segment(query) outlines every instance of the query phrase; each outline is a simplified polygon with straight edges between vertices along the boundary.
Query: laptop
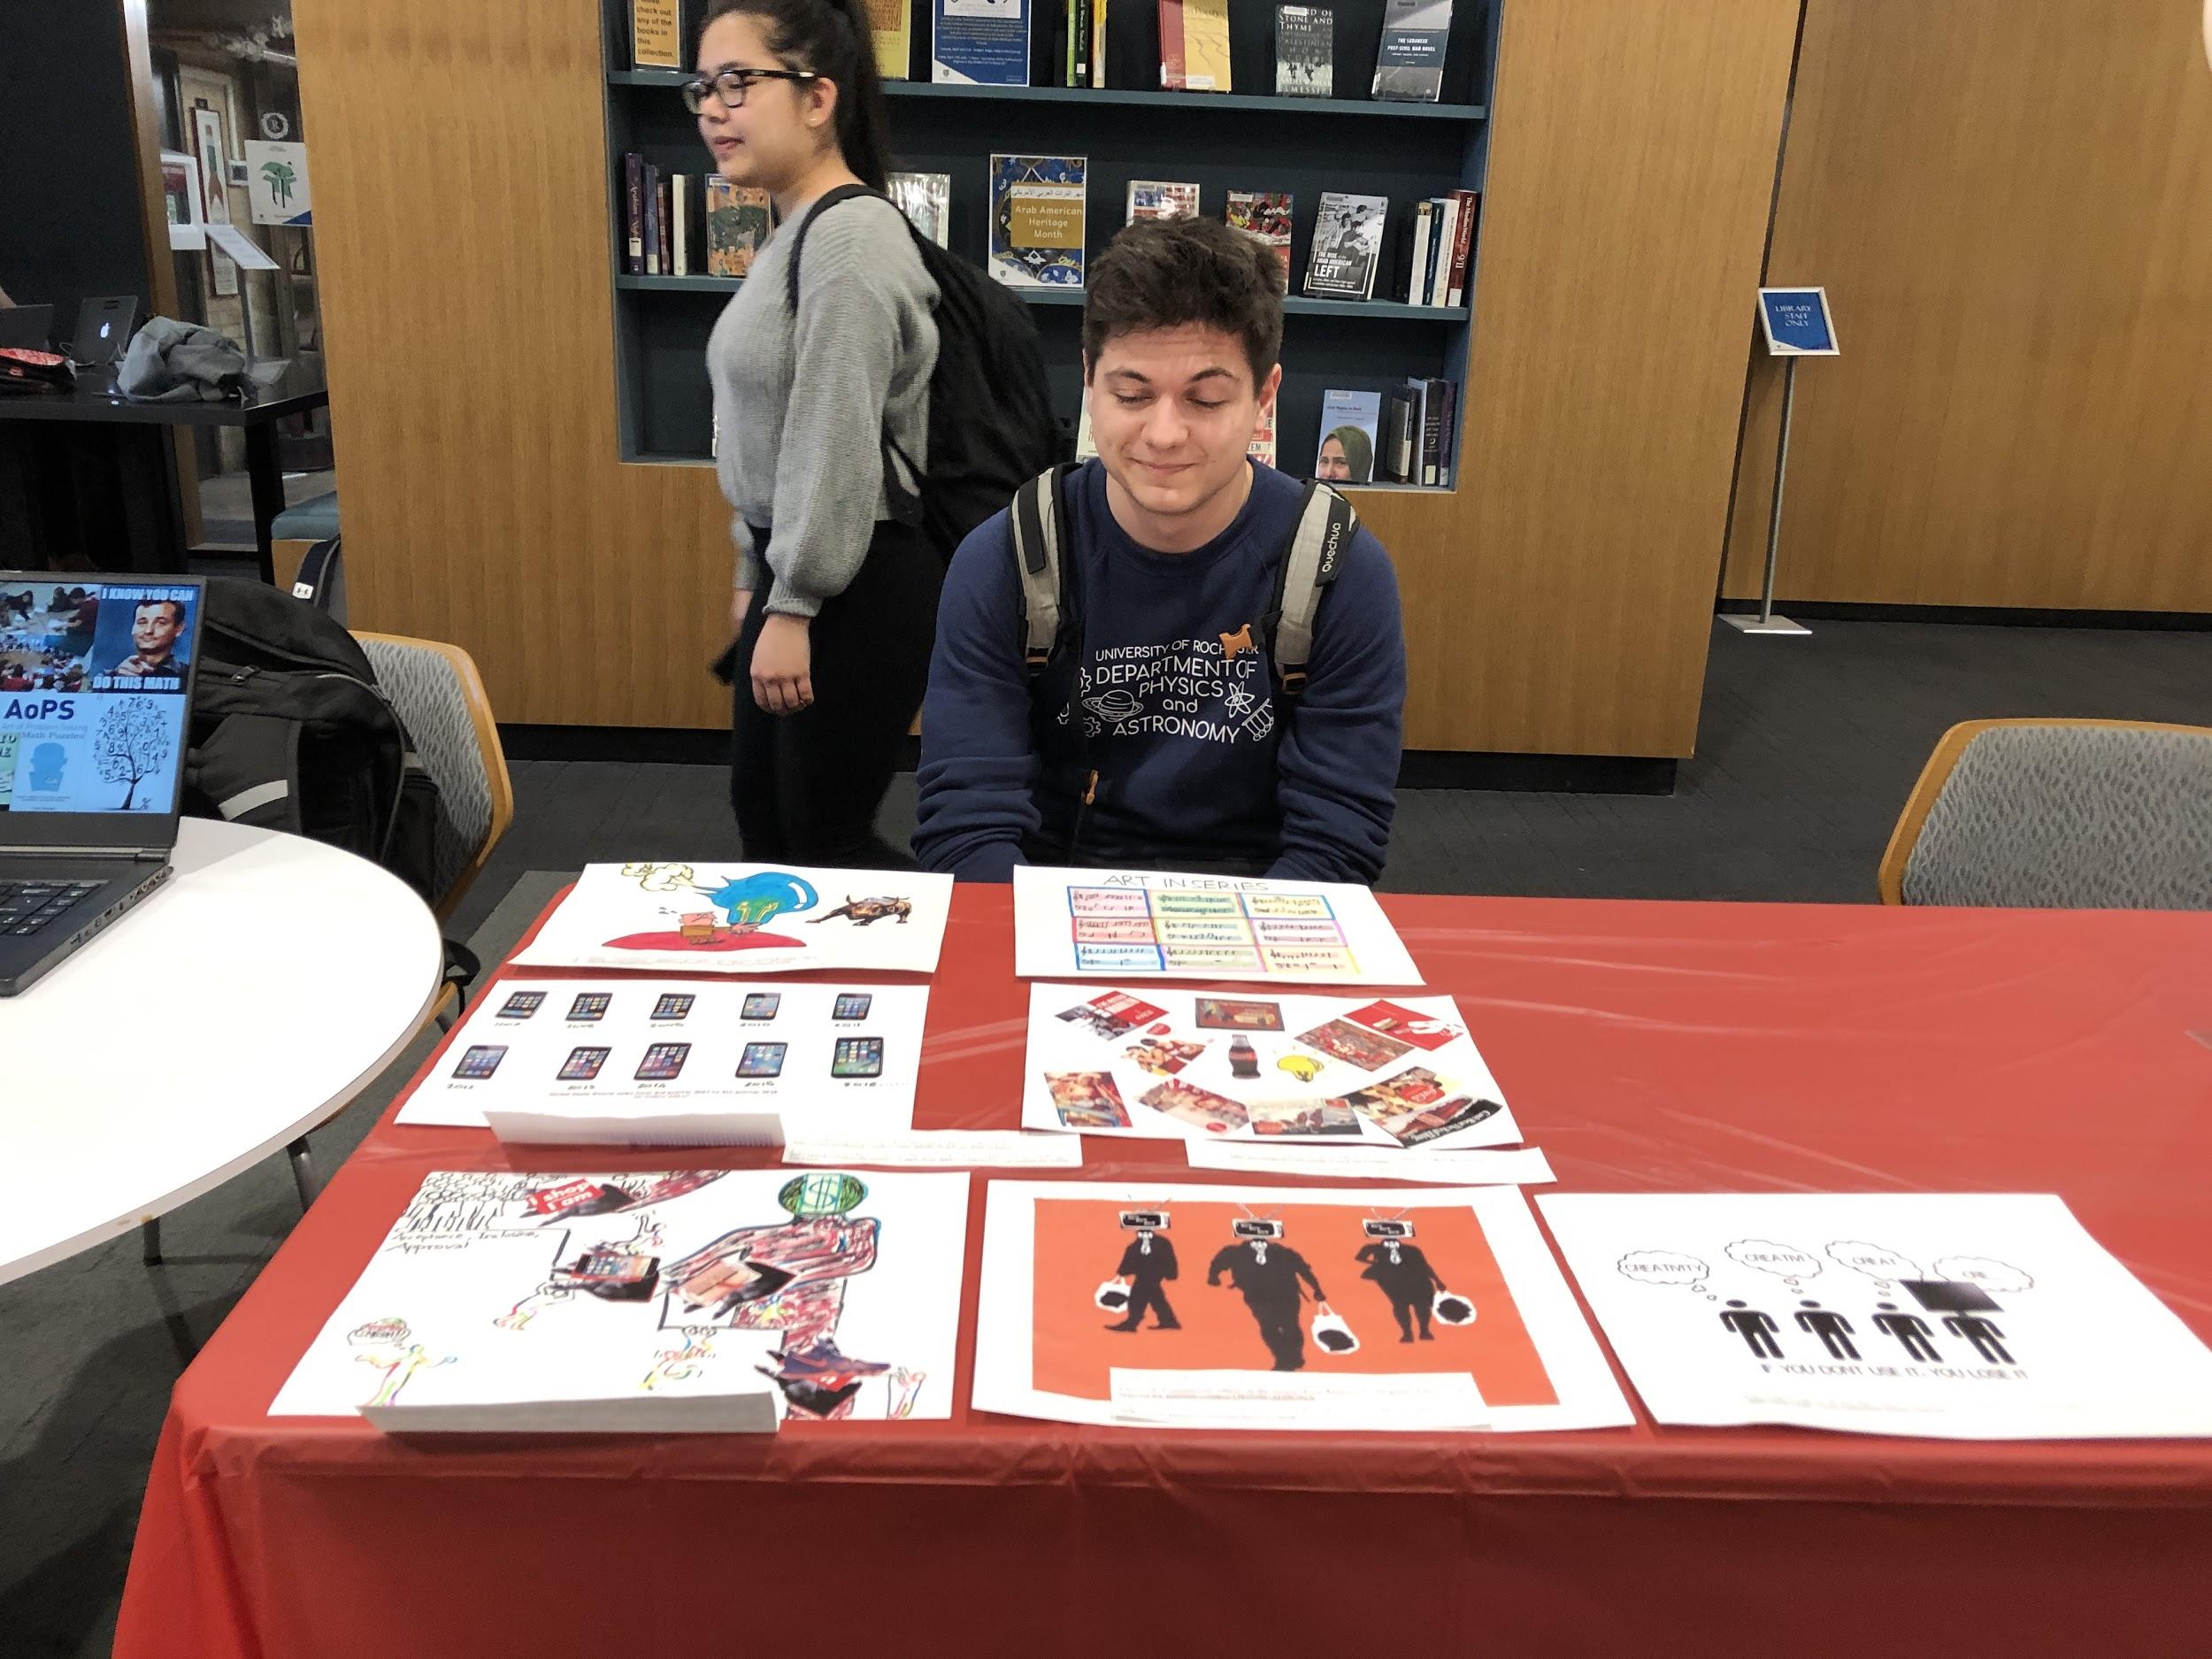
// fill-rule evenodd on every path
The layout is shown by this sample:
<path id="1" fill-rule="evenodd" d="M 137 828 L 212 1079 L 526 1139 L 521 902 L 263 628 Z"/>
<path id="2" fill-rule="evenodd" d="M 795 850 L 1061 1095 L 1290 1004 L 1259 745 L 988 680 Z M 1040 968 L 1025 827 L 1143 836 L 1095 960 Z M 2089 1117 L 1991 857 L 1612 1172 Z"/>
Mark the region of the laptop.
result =
<path id="1" fill-rule="evenodd" d="M 51 349 L 51 333 L 54 307 L 49 303 L 0 306 L 0 348 L 26 349 L 44 351 Z"/>
<path id="2" fill-rule="evenodd" d="M 135 296 L 85 298 L 81 303 L 70 353 L 75 362 L 87 366 L 104 366 L 115 363 L 127 347 L 135 322 L 138 302 Z"/>
<path id="3" fill-rule="evenodd" d="M 189 706 L 204 600 L 204 583 L 186 578 L 0 572 L 0 996 L 17 995 L 167 880 L 178 828 Z"/>

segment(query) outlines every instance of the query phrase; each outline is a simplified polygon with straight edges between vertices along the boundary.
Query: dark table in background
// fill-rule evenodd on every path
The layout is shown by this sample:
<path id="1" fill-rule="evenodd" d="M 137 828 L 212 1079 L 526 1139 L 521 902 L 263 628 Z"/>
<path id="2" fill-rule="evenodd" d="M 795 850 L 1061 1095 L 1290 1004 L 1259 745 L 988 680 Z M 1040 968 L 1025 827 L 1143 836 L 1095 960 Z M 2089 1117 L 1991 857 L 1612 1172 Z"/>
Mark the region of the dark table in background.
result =
<path id="1" fill-rule="evenodd" d="M 67 395 L 23 395 L 0 398 L 0 445 L 17 449 L 26 491 L 37 489 L 40 468 L 56 465 L 51 454 L 39 455 L 39 446 L 15 442 L 20 423 L 92 424 L 109 427 L 234 426 L 244 433 L 259 572 L 264 581 L 274 581 L 271 525 L 286 507 L 275 423 L 327 404 L 329 393 L 319 357 L 268 360 L 250 365 L 250 392 L 245 402 L 155 403 L 127 399 L 114 393 L 112 369 L 81 371 L 78 390 Z M 94 554 L 91 563 L 98 568 L 182 571 L 186 566 L 178 496 L 165 444 L 156 442 L 125 458 L 121 516 L 134 556 L 127 559 Z M 150 485 L 157 476 L 163 481 L 158 501 Z M 29 562 L 0 556 L 0 565 Z"/>
<path id="2" fill-rule="evenodd" d="M 388 1114 L 343 1167 L 176 1386 L 140 1523 L 115 1653 L 122 1659 L 344 1659 L 388 1651 L 594 1659 L 640 1650 L 1125 1659 L 1547 1655 L 1676 1659 L 2094 1656 L 2201 1659 L 2212 1622 L 2212 1441 L 1954 1442 L 1775 1428 L 1634 1427 L 1559 1433 L 1215 1433 L 1026 1421 L 969 1407 L 986 1171 L 973 1179 L 955 1413 L 949 1421 L 788 1425 L 776 1435 L 384 1436 L 361 1420 L 265 1417 L 276 1390 L 430 1170 L 769 1167 L 774 1150 L 506 1148 L 482 1131 L 397 1126 Z M 1547 1149 L 1563 1191 L 2053 1191 L 2200 1335 L 2212 1335 L 2212 916 L 1385 896 L 1432 991 L 1456 995 L 1530 1141 Z M 1011 1129 L 1018 1123 L 1028 991 L 1013 974 L 1009 889 L 961 883 L 933 987 L 915 1118 L 918 1128 Z M 1200 1182 L 1175 1142 L 1089 1139 L 1083 1178 Z"/>

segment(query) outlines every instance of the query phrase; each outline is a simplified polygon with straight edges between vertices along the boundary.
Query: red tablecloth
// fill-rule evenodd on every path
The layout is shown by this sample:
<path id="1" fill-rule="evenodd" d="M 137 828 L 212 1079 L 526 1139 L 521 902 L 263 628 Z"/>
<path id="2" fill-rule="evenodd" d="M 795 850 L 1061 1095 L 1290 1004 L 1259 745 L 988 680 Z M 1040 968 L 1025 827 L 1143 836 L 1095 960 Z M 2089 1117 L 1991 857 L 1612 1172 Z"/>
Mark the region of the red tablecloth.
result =
<path id="1" fill-rule="evenodd" d="M 125 1659 L 409 1655 L 594 1659 L 637 1652 L 1134 1655 L 1446 1654 L 2198 1655 L 2212 1649 L 2212 1442 L 1980 1445 L 1765 1431 L 1632 1429 L 1557 1435 L 1241 1435 L 1072 1427 L 966 1411 L 944 1423 L 804 1425 L 774 1437 L 546 1438 L 404 1445 L 354 1422 L 265 1417 L 268 1401 L 427 1170 L 514 1164 L 481 1133 L 395 1128 L 387 1118 L 348 1164 L 177 1386 L 150 1482 L 115 1651 Z M 1385 901 L 1434 988 L 1456 995 L 1532 1141 L 1548 1149 L 1564 1190 L 2051 1190 L 2201 1334 L 2212 1334 L 2212 917 L 1402 898 Z M 932 998 L 918 1127 L 1014 1127 L 1026 993 L 1013 977 L 1007 890 L 961 887 Z M 1091 1140 L 1086 1176 L 1116 1178 L 1179 1166 L 1179 1147 Z M 968 1395 L 984 1180 L 975 1182 L 957 1398 Z M 665 1153 L 526 1156 L 526 1169 L 664 1167 Z"/>

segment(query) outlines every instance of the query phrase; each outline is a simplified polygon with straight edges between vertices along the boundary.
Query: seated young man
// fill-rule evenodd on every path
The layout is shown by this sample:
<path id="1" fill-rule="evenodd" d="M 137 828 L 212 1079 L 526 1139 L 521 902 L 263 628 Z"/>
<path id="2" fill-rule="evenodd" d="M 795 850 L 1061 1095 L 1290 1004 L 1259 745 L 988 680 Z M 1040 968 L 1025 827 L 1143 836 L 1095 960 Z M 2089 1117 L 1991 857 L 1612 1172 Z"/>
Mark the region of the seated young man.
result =
<path id="1" fill-rule="evenodd" d="M 1008 512 L 985 522 L 961 546 L 946 575 L 924 714 L 916 851 L 926 869 L 1002 881 L 1019 863 L 1198 870 L 1371 883 L 1385 864 L 1400 757 L 1406 667 L 1394 572 L 1379 543 L 1363 527 L 1349 540 L 1320 596 L 1303 689 L 1293 698 L 1278 684 L 1268 623 L 1286 549 L 1298 526 L 1305 486 L 1247 457 L 1256 419 L 1278 395 L 1283 311 L 1273 280 L 1273 253 L 1214 219 L 1142 220 L 1120 233 L 1094 264 L 1083 323 L 1086 386 L 1098 456 L 1062 481 L 1070 639 L 1033 678 L 1027 657 L 1028 611 Z"/>

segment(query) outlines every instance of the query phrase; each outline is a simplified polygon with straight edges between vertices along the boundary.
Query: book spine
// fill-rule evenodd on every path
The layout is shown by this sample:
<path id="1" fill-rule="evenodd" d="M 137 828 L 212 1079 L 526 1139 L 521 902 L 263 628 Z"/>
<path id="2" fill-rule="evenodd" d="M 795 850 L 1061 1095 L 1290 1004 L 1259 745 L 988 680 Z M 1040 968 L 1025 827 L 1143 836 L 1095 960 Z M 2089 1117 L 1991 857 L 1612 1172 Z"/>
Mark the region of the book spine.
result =
<path id="1" fill-rule="evenodd" d="M 1410 448 L 1411 407 L 1409 396 L 1401 388 L 1390 394 L 1386 431 L 1388 451 L 1386 470 L 1391 481 L 1410 482 L 1411 451 Z"/>
<path id="2" fill-rule="evenodd" d="M 1186 86 L 1183 9 L 1182 0 L 1158 0 L 1161 60 L 1160 86 L 1167 89 L 1183 89 Z"/>
<path id="3" fill-rule="evenodd" d="M 658 232 L 660 268 L 664 274 L 673 273 L 672 229 L 672 195 L 671 179 L 664 177 L 659 184 L 658 213 Z"/>
<path id="4" fill-rule="evenodd" d="M 1450 488 L 1453 484 L 1456 455 L 1458 409 L 1458 382 L 1447 380 L 1440 382 L 1442 405 L 1441 440 L 1439 475 L 1439 488 Z"/>
<path id="5" fill-rule="evenodd" d="M 1448 303 L 1450 260 L 1455 239 L 1459 204 L 1456 195 L 1436 199 L 1438 211 L 1438 230 L 1433 276 L 1430 287 L 1429 304 L 1441 308 Z"/>
<path id="6" fill-rule="evenodd" d="M 1093 27 L 1093 0 L 1075 0 L 1072 35 L 1073 65 L 1069 85 L 1079 88 L 1093 85 L 1092 49 L 1091 44 Z"/>
<path id="7" fill-rule="evenodd" d="M 634 152 L 624 157 L 626 213 L 626 271 L 631 275 L 643 274 L 642 157 Z"/>
<path id="8" fill-rule="evenodd" d="M 1090 84 L 1094 88 L 1103 89 L 1108 86 L 1106 62 L 1106 33 L 1109 0 L 1092 0 L 1091 38 L 1091 67 Z"/>
<path id="9" fill-rule="evenodd" d="M 1426 276 L 1433 242 L 1433 204 L 1425 200 L 1417 204 L 1414 209 L 1414 240 L 1408 275 L 1407 303 L 1417 305 L 1426 303 Z"/>
<path id="10" fill-rule="evenodd" d="M 670 187 L 672 227 L 671 236 L 672 259 L 669 267 L 672 274 L 682 276 L 690 274 L 687 242 L 688 221 L 687 176 L 680 173 L 671 175 Z"/>
<path id="11" fill-rule="evenodd" d="M 1442 381 L 1430 380 L 1425 386 L 1422 402 L 1423 423 L 1422 482 L 1432 487 L 1438 486 L 1441 480 L 1444 417 Z"/>
<path id="12" fill-rule="evenodd" d="M 649 275 L 661 274 L 659 215 L 660 174 L 657 166 L 648 162 L 644 169 L 643 209 L 644 219 L 643 232 L 645 273 Z"/>
<path id="13" fill-rule="evenodd" d="M 1441 279 L 1448 276 L 1446 204 L 1441 199 L 1431 202 L 1432 230 L 1424 280 L 1424 304 L 1436 306 L 1442 303 L 1444 289 Z"/>
<path id="14" fill-rule="evenodd" d="M 1472 235 L 1480 196 L 1471 190 L 1455 191 L 1458 211 L 1447 303 L 1455 307 L 1466 304 L 1467 280 L 1471 261 Z"/>

